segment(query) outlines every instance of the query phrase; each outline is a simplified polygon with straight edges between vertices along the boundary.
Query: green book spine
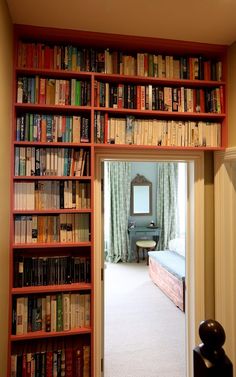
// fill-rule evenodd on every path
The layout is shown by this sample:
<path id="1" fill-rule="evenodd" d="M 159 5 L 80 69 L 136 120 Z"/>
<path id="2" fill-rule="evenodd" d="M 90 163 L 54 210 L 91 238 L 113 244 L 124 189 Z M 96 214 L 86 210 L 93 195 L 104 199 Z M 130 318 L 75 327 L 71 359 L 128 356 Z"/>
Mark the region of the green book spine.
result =
<path id="1" fill-rule="evenodd" d="M 63 317 L 62 300 L 62 296 L 63 295 L 59 294 L 57 296 L 57 331 L 62 331 L 63 329 Z"/>
<path id="2" fill-rule="evenodd" d="M 81 81 L 78 81 L 77 79 L 76 83 L 76 87 L 75 100 L 75 105 L 77 106 L 81 106 Z"/>
<path id="3" fill-rule="evenodd" d="M 154 75 L 154 58 L 153 54 L 149 54 L 148 57 L 148 76 L 153 77 Z"/>

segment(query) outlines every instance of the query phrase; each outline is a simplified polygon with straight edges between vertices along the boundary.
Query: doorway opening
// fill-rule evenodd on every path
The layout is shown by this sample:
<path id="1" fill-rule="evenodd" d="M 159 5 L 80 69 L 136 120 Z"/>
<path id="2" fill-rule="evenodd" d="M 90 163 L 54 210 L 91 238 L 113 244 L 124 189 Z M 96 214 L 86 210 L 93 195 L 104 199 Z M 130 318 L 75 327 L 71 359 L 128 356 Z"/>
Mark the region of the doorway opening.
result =
<path id="1" fill-rule="evenodd" d="M 157 162 L 166 161 L 187 162 L 187 168 L 188 185 L 187 192 L 187 218 L 186 225 L 187 229 L 186 236 L 186 270 L 187 274 L 186 287 L 186 324 L 185 328 L 186 338 L 186 376 L 193 377 L 192 356 L 192 350 L 198 341 L 198 326 L 204 315 L 204 237 L 204 207 L 200 204 L 203 203 L 204 186 L 203 163 L 203 152 L 197 152 L 191 153 L 187 151 L 181 151 L 181 155 L 176 151 L 161 151 L 157 154 L 153 151 L 145 151 L 141 156 L 136 154 L 131 151 L 121 150 L 116 154 L 107 149 L 101 149 L 95 153 L 96 162 L 94 194 L 95 224 L 95 237 L 96 253 L 94 253 L 94 284 L 95 299 L 94 314 L 95 327 L 94 340 L 94 368 L 96 372 L 96 377 L 103 377 L 104 347 L 104 282 L 101 276 L 103 276 L 104 262 L 103 218 L 102 195 L 101 191 L 102 183 L 103 161 L 153 161 Z M 198 253 L 194 252 L 198 249 Z"/>
<path id="2" fill-rule="evenodd" d="M 122 375 L 142 377 L 146 375 L 150 377 L 158 375 L 165 377 L 170 376 L 181 377 L 186 376 L 185 347 L 185 316 L 184 309 L 186 216 L 187 199 L 186 194 L 186 163 L 128 162 L 104 161 L 104 188 L 103 192 L 104 208 L 104 318 L 104 377 L 113 377 Z M 153 246 L 150 250 L 141 250 L 141 256 L 136 246 L 136 242 L 141 245 L 147 243 Z"/>

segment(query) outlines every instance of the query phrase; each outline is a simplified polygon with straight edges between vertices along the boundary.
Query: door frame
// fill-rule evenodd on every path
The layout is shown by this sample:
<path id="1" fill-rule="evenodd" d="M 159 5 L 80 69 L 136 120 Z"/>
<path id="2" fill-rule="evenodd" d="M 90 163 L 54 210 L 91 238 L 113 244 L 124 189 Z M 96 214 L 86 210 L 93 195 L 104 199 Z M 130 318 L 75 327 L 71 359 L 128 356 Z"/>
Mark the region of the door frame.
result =
<path id="1" fill-rule="evenodd" d="M 186 376 L 193 377 L 193 368 L 192 355 L 193 349 L 199 342 L 198 330 L 200 322 L 205 318 L 205 292 L 204 259 L 204 153 L 200 151 L 171 151 L 173 150 L 160 151 L 143 149 L 142 152 L 136 150 L 101 148 L 95 150 L 94 157 L 95 161 L 94 182 L 94 262 L 94 361 L 93 367 L 94 371 L 94 377 L 103 377 L 104 306 L 104 283 L 102 278 L 104 266 L 103 246 L 102 207 L 102 195 L 101 184 L 102 172 L 102 163 L 106 160 L 112 161 L 171 162 L 187 162 L 187 201 L 186 244 Z"/>

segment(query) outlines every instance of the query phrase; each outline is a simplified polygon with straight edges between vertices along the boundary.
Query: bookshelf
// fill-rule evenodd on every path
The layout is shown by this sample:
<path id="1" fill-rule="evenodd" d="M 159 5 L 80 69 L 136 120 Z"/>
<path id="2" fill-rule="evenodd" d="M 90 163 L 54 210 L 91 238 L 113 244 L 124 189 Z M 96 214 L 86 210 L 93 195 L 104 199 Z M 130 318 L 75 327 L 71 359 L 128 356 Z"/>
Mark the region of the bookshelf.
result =
<path id="1" fill-rule="evenodd" d="M 39 368 L 40 362 L 55 375 L 94 377 L 94 276 L 94 187 L 94 153 L 99 148 L 143 150 L 149 148 L 157 151 L 162 149 L 221 150 L 227 146 L 226 71 L 226 46 L 212 45 L 98 33 L 15 25 L 12 154 L 10 293 L 9 344 L 8 375 L 17 370 L 27 368 Z M 69 372 L 72 364 L 73 374 Z"/>

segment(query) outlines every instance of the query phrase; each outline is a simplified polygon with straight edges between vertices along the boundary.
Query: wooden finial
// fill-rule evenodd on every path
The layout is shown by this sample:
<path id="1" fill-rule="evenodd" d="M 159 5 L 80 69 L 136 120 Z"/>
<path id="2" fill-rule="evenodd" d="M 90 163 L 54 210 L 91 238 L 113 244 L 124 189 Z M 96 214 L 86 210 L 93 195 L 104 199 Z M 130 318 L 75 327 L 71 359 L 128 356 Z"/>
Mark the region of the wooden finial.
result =
<path id="1" fill-rule="evenodd" d="M 226 337 L 225 332 L 223 328 L 220 323 L 214 320 L 210 319 L 205 321 L 201 322 L 199 329 L 199 333 L 202 343 L 194 349 L 193 353 L 194 361 L 194 377 L 233 377 L 233 367 L 231 362 L 225 353 L 224 349 L 222 348 L 225 342 Z"/>

